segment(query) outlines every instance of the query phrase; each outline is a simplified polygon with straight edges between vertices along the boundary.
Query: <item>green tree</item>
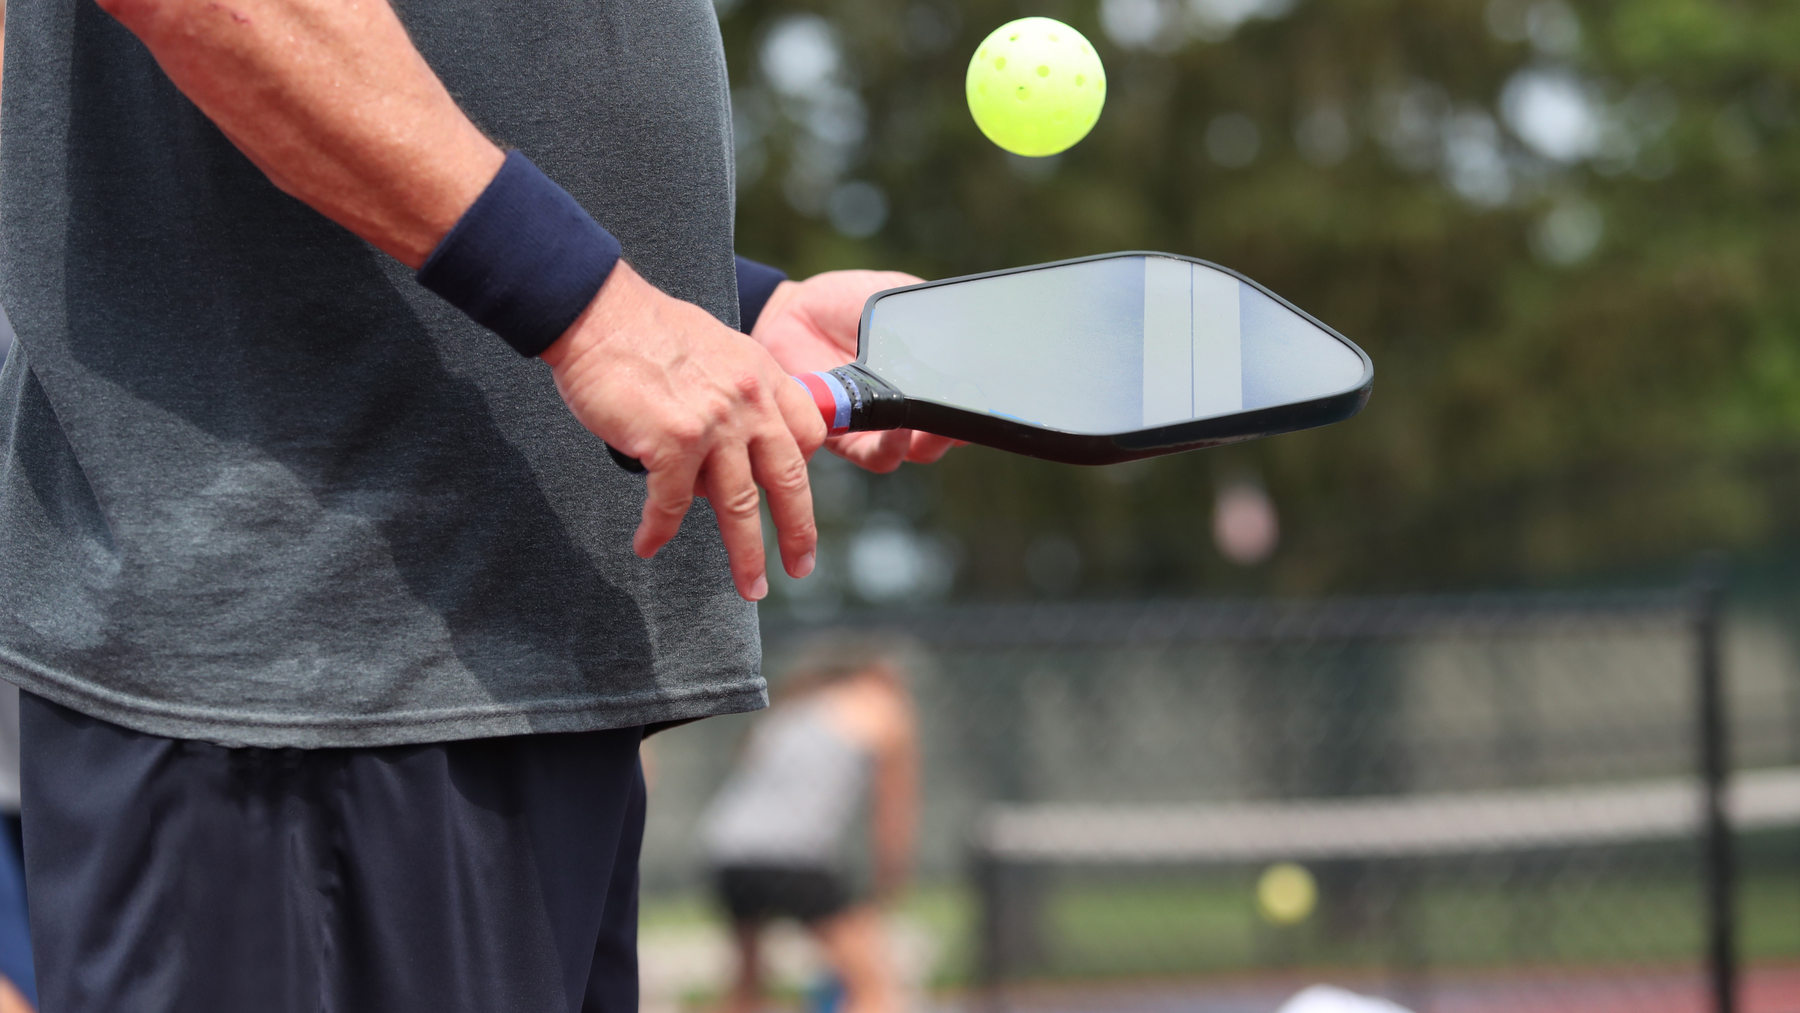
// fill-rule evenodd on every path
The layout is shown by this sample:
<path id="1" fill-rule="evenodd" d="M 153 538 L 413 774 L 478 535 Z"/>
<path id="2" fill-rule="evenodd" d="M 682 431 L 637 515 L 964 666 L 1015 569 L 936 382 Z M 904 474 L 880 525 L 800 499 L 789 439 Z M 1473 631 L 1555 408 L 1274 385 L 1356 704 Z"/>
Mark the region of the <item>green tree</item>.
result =
<path id="1" fill-rule="evenodd" d="M 1792 537 L 1800 492 L 1794 469 L 1800 420 L 1800 5 L 1773 0 L 1120 0 L 1020 3 L 996 0 L 747 0 L 721 11 L 734 83 L 740 159 L 739 249 L 799 273 L 857 264 L 943 277 L 1117 249 L 1150 248 L 1198 256 L 1244 271 L 1355 339 L 1377 362 L 1375 397 L 1359 419 L 1328 429 L 1118 468 L 1077 470 L 969 447 L 937 466 L 871 482 L 828 476 L 825 514 L 839 544 L 873 505 L 959 547 L 956 594 L 1005 597 L 1031 591 L 1030 546 L 1051 535 L 1079 548 L 1079 576 L 1061 587 L 1080 594 L 1336 591 L 1545 581 L 1677 558 L 1704 544 L 1754 549 Z M 1091 37 L 1109 68 L 1109 104 L 1093 135 L 1061 157 L 1034 162 L 1004 155 L 975 130 L 961 96 L 967 56 L 987 30 L 1026 13 L 1060 17 Z M 1208 531 L 1216 486 L 1236 473 L 1260 477 L 1280 510 L 1284 541 L 1270 563 L 1242 570 L 1219 558 Z"/>

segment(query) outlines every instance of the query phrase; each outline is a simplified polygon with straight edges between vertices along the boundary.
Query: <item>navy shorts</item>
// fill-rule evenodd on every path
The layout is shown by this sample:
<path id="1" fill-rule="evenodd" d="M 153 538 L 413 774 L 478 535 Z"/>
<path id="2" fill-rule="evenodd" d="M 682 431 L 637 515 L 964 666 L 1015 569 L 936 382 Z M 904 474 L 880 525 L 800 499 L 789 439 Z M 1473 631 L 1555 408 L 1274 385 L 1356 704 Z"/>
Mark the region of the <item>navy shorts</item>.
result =
<path id="1" fill-rule="evenodd" d="M 136 733 L 28 695 L 22 701 L 25 854 L 41 1008 L 44 1013 L 624 1013 L 636 1010 L 637 867 L 646 801 L 637 755 L 641 729 L 537 735 L 398 747 L 317 750 L 234 748 Z"/>

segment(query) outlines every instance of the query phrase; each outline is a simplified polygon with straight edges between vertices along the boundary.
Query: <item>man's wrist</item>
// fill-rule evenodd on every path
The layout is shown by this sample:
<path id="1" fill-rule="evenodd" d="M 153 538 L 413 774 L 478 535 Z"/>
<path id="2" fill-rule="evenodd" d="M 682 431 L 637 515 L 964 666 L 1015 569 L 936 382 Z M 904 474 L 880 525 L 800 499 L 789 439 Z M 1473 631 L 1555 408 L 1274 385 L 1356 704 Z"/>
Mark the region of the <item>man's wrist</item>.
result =
<path id="1" fill-rule="evenodd" d="M 630 313 L 627 305 L 639 299 L 642 293 L 638 289 L 649 286 L 631 267 L 629 263 L 621 259 L 588 305 L 569 327 L 537 356 L 554 370 L 559 370 L 569 361 L 601 342 L 612 329 L 608 323 Z"/>
<path id="2" fill-rule="evenodd" d="M 441 241 L 416 276 L 420 283 L 498 334 L 524 356 L 538 356 L 567 333 L 591 304 L 619 262 L 621 245 L 563 190 L 516 150 L 509 152 L 499 172 Z"/>

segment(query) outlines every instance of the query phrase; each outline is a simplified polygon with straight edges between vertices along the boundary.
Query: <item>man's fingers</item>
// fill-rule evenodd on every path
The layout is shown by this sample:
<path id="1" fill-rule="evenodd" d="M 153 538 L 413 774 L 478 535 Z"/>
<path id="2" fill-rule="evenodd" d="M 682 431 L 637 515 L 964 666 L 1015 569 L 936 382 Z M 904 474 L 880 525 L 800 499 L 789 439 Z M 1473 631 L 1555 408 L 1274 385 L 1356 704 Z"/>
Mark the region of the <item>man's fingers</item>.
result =
<path id="1" fill-rule="evenodd" d="M 897 470 L 904 461 L 911 442 L 911 432 L 904 430 L 894 430 L 880 433 L 878 439 L 870 441 L 870 468 L 881 473 L 887 473 Z"/>
<path id="2" fill-rule="evenodd" d="M 853 433 L 831 438 L 826 445 L 833 453 L 869 471 L 883 473 L 894 471 L 904 462 L 927 464 L 940 460 L 951 448 L 966 445 L 966 441 L 909 430 L 891 430 L 878 433 Z"/>
<path id="3" fill-rule="evenodd" d="M 910 462 L 923 464 L 934 463 L 943 457 L 952 447 L 961 445 L 961 441 L 957 441 L 949 438 L 921 432 L 912 432 L 909 449 L 905 459 Z"/>
<path id="4" fill-rule="evenodd" d="M 640 558 L 649 558 L 676 535 L 695 495 L 697 460 L 689 455 L 650 470 L 647 481 L 647 493 L 639 526 L 634 537 L 633 549 Z"/>
<path id="5" fill-rule="evenodd" d="M 817 537 L 807 464 L 798 447 L 784 433 L 758 441 L 752 448 L 751 460 L 757 482 L 766 492 L 771 516 L 785 570 L 791 577 L 802 578 L 811 573 L 815 566 Z"/>
<path id="6" fill-rule="evenodd" d="M 815 544 L 805 460 L 825 441 L 826 425 L 807 390 L 793 380 L 764 346 L 724 326 L 700 307 L 669 297 L 621 266 L 575 325 L 544 353 L 567 405 L 588 430 L 630 448 L 650 470 L 643 516 L 633 543 L 638 555 L 649 558 L 676 535 L 695 496 L 706 496 L 715 512 L 739 593 L 753 601 L 768 592 L 761 528 L 759 481 L 767 486 L 789 573 L 810 571 Z"/>
<path id="7" fill-rule="evenodd" d="M 740 595 L 750 601 L 758 601 L 768 594 L 761 523 L 760 496 L 754 478 L 747 448 L 741 443 L 733 441 L 716 444 L 704 467 L 706 489 L 729 559 L 734 583 Z"/>
<path id="8" fill-rule="evenodd" d="M 852 433 L 831 438 L 827 443 L 828 449 L 839 456 L 864 469 L 877 473 L 888 473 L 898 468 L 903 459 L 905 449 L 904 444 L 896 449 L 892 445 L 892 431 L 879 433 L 870 432 Z"/>

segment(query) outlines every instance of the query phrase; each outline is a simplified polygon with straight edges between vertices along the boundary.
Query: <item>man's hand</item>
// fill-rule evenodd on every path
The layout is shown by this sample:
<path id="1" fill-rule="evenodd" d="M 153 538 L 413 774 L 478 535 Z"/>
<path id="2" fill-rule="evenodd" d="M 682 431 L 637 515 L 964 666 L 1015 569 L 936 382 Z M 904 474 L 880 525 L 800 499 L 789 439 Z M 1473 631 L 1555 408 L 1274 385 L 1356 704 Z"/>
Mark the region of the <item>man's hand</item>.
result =
<path id="1" fill-rule="evenodd" d="M 922 279 L 899 272 L 849 270 L 822 273 L 800 282 L 783 282 L 769 299 L 751 334 L 789 374 L 828 370 L 855 359 L 860 318 L 866 299 L 877 291 L 919 283 Z M 871 471 L 882 473 L 894 471 L 904 462 L 930 463 L 939 459 L 957 441 L 909 430 L 893 430 L 885 432 L 849 433 L 826 440 L 827 449 Z"/>
<path id="2" fill-rule="evenodd" d="M 696 494 L 707 497 L 714 509 L 739 593 L 748 600 L 760 600 L 768 591 L 757 485 L 766 489 L 785 570 L 796 579 L 814 569 L 816 537 L 806 463 L 825 438 L 826 427 L 810 397 L 764 349 L 697 306 L 661 293 L 621 260 L 587 311 L 541 357 L 552 367 L 559 391 L 579 421 L 617 450 L 639 459 L 649 470 L 648 493 L 633 549 L 645 559 L 674 537 Z"/>

